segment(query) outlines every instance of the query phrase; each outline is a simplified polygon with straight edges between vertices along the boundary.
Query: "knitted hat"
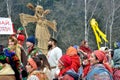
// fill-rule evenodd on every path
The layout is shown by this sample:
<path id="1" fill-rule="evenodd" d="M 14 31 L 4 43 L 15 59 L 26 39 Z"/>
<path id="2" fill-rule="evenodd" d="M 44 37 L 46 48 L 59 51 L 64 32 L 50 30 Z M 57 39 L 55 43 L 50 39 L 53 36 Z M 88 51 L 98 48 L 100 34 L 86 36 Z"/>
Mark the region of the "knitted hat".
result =
<path id="1" fill-rule="evenodd" d="M 103 62 L 104 58 L 105 60 L 105 56 L 104 52 L 99 50 L 96 50 L 92 53 L 94 53 L 97 58 L 98 58 L 99 62 Z"/>
<path id="2" fill-rule="evenodd" d="M 31 37 L 28 37 L 26 41 L 29 42 L 33 43 L 34 45 L 35 43 L 35 37 L 33 36 L 29 36 Z"/>
<path id="3" fill-rule="evenodd" d="M 59 60 L 60 63 L 66 67 L 70 66 L 72 63 L 70 56 L 67 55 L 63 55 Z"/>

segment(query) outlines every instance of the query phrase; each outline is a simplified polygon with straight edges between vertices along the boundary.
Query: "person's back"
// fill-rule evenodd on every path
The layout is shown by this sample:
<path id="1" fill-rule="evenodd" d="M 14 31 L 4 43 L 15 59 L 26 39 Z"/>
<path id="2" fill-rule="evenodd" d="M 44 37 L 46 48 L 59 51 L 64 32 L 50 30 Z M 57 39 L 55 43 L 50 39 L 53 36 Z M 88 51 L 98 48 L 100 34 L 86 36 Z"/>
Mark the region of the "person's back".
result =
<path id="1" fill-rule="evenodd" d="M 45 73 L 42 72 L 38 70 L 34 71 L 29 75 L 28 80 L 49 80 Z"/>
<path id="2" fill-rule="evenodd" d="M 94 53 L 93 51 L 89 59 L 90 61 L 90 66 L 91 64 L 90 69 L 87 75 L 85 80 L 113 80 L 112 74 L 108 68 L 109 68 L 105 63 L 104 65 L 104 61 L 103 63 L 104 59 L 105 56 L 103 52 L 99 50 L 95 50 Z"/>

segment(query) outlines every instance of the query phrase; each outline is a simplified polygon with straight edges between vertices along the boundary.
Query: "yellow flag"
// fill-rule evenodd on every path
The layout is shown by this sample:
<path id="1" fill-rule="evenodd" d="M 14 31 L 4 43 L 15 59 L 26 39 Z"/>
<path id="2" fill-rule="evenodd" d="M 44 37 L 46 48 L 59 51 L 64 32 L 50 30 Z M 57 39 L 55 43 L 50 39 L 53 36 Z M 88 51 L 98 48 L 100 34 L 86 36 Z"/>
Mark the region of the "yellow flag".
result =
<path id="1" fill-rule="evenodd" d="M 106 35 L 99 28 L 97 21 L 94 18 L 91 19 L 90 24 L 92 28 L 96 38 L 97 45 L 99 50 L 100 49 L 100 44 L 102 44 L 102 41 L 101 38 L 106 42 L 108 42 L 107 38 L 106 38 Z M 102 37 L 100 38 L 100 37 Z"/>

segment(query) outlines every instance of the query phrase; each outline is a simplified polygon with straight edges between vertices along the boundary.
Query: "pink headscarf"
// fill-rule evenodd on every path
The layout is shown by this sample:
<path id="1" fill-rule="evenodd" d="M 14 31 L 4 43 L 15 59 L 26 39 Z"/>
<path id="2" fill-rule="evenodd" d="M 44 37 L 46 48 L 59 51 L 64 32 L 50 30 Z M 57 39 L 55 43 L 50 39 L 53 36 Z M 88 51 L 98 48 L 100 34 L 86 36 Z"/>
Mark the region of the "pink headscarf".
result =
<path id="1" fill-rule="evenodd" d="M 99 62 L 103 62 L 105 57 L 105 56 L 104 52 L 99 50 L 96 50 L 92 53 L 94 53 L 97 58 L 98 58 Z"/>
<path id="2" fill-rule="evenodd" d="M 113 71 L 111 67 L 110 68 L 109 64 L 104 62 L 104 61 L 106 57 L 104 52 L 100 50 L 96 50 L 92 53 L 94 53 L 97 58 L 98 58 L 99 62 L 102 62 L 105 67 L 109 72 L 113 73 Z"/>

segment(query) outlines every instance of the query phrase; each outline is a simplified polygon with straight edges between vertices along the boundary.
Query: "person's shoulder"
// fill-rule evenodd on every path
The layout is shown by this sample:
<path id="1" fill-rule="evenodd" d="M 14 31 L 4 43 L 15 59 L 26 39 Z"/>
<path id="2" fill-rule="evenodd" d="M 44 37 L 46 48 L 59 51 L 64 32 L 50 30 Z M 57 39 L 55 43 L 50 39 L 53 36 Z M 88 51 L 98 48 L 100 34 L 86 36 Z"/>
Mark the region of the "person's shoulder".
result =
<path id="1" fill-rule="evenodd" d="M 56 50 L 61 50 L 61 48 L 59 47 L 55 47 Z"/>
<path id="2" fill-rule="evenodd" d="M 41 51 L 41 49 L 39 47 L 35 46 L 34 45 L 33 50 Z"/>
<path id="3" fill-rule="evenodd" d="M 32 75 L 26 80 L 39 80 L 39 79 L 36 75 Z"/>
<path id="4" fill-rule="evenodd" d="M 119 52 L 120 54 L 120 48 L 116 49 L 115 48 L 114 52 Z"/>
<path id="5" fill-rule="evenodd" d="M 73 77 L 68 74 L 65 74 L 63 78 L 63 80 L 75 80 Z"/>

